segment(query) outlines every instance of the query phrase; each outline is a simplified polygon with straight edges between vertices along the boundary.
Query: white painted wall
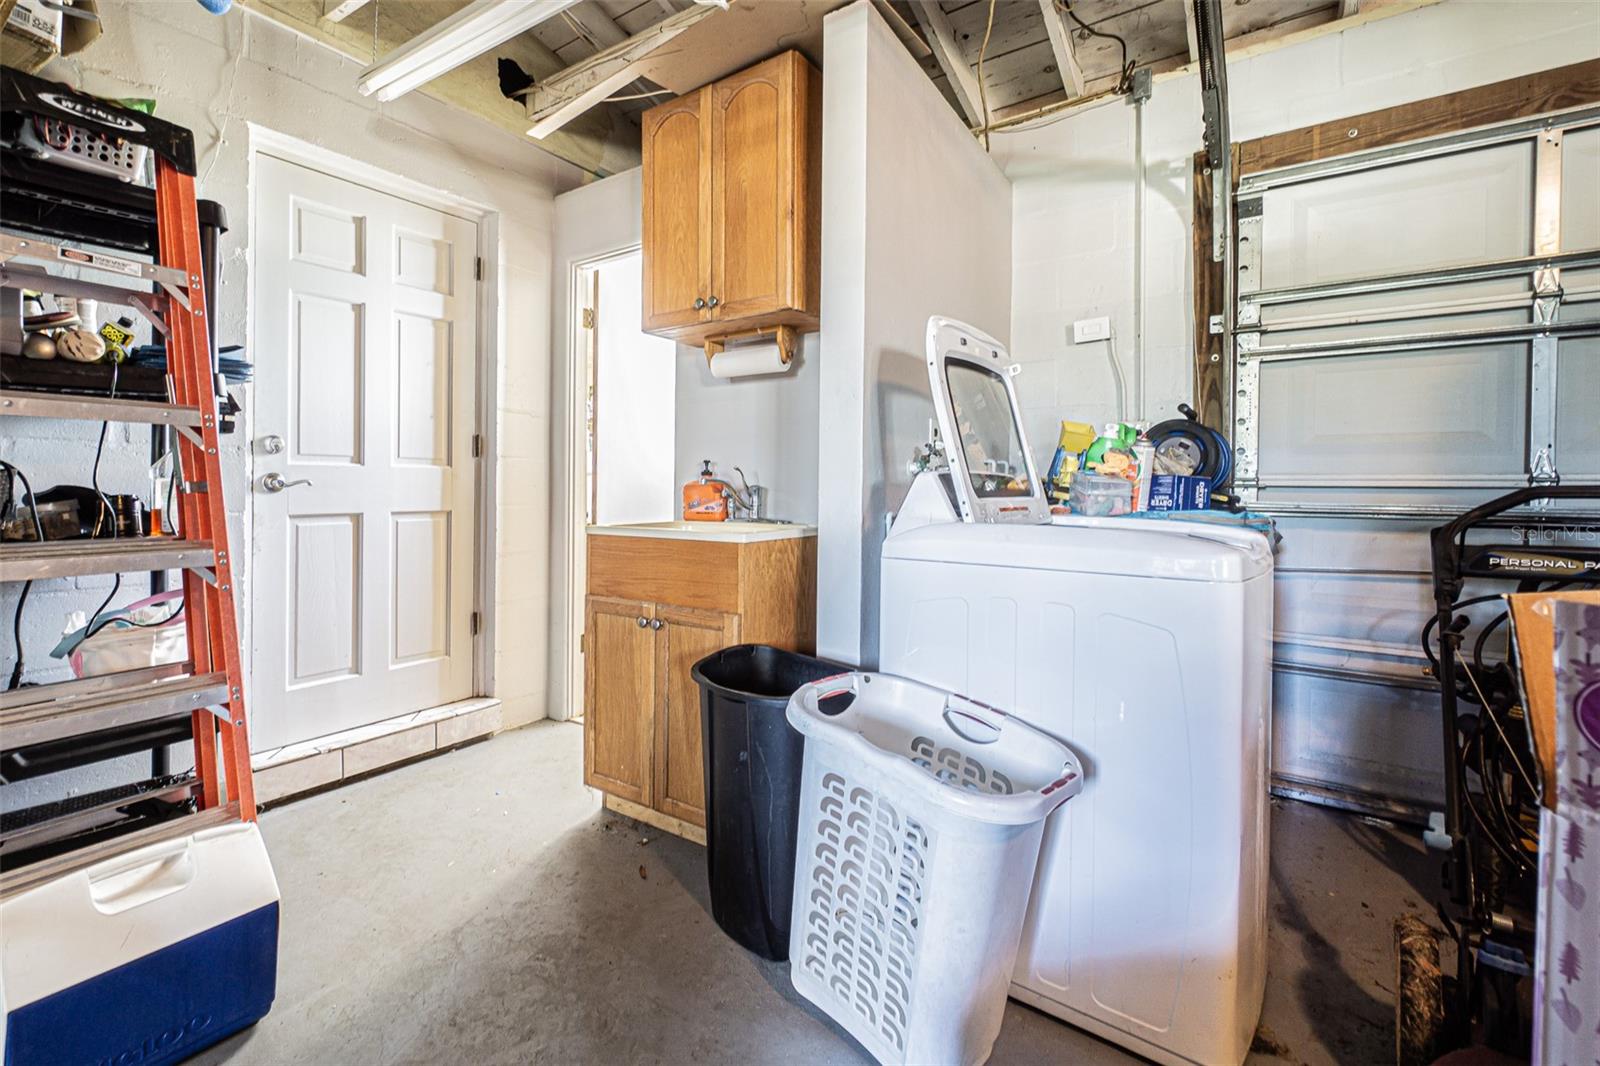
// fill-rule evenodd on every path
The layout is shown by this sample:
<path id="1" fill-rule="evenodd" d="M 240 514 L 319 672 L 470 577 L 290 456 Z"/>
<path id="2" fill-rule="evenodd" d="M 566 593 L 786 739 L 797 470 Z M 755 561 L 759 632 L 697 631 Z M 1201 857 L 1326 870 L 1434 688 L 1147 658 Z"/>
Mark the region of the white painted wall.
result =
<path id="1" fill-rule="evenodd" d="M 819 485 L 818 651 L 822 655 L 866 666 L 877 662 L 879 567 L 887 513 L 898 507 L 910 483 L 905 466 L 933 414 L 924 362 L 925 321 L 935 313 L 963 319 L 1004 341 L 1011 330 L 1012 266 L 1012 193 L 1010 183 L 978 145 L 872 6 L 862 2 L 827 16 L 824 34 L 823 289 L 818 445 Z"/>
<path id="2" fill-rule="evenodd" d="M 809 523 L 816 520 L 818 493 L 817 431 L 820 342 L 818 334 L 806 335 L 787 373 L 718 381 L 710 372 L 702 349 L 680 346 L 677 364 L 677 433 L 675 451 L 675 479 L 680 486 L 698 475 L 701 460 L 711 458 L 719 477 L 739 486 L 734 468 L 739 466 L 750 483 L 768 487 L 769 517 Z"/>
<path id="3" fill-rule="evenodd" d="M 233 229 L 224 239 L 220 291 L 213 300 L 220 343 L 249 343 L 250 125 L 257 124 L 487 208 L 500 239 L 487 283 L 497 286 L 499 314 L 485 331 L 497 347 L 498 402 L 485 427 L 499 438 L 497 635 L 495 693 L 505 700 L 503 720 L 509 726 L 544 717 L 548 583 L 549 436 L 537 425 L 549 412 L 550 279 L 554 192 L 578 183 L 580 172 L 523 140 L 417 92 L 388 105 L 360 96 L 353 87 L 362 65 L 237 6 L 225 17 L 210 16 L 198 4 L 101 0 L 104 35 L 80 56 L 53 62 L 43 75 L 109 97 L 153 97 L 163 118 L 193 129 L 200 162 L 199 195 L 223 203 Z M 94 448 L 93 431 L 81 423 L 8 423 L 0 452 L 25 470 L 40 490 L 57 482 L 86 483 Z M 26 634 L 30 664 L 43 664 L 68 609 L 93 610 L 110 586 L 99 578 L 36 584 L 28 603 Z M 250 388 L 239 392 L 246 409 L 240 432 L 224 439 L 224 486 L 236 559 L 248 560 L 247 486 L 253 471 Z M 147 433 L 141 428 L 111 427 L 101 483 L 109 491 L 143 490 Z M 6 803 L 19 805 L 61 783 L 43 781 L 7 790 Z M 240 619 L 249 619 L 247 599 L 255 574 L 240 573 Z M 144 582 L 135 575 L 118 601 L 142 597 Z M 0 609 L 9 629 L 15 590 L 7 585 Z M 57 680 L 64 671 L 29 668 L 30 681 Z M 12 655 L 6 640 L 0 665 L 8 674 Z M 249 352 L 253 359 L 273 358 L 275 353 Z"/>
<path id="4" fill-rule="evenodd" d="M 595 522 L 601 524 L 671 520 L 677 516 L 679 496 L 675 477 L 673 449 L 675 414 L 672 401 L 677 389 L 676 347 L 671 341 L 641 332 L 642 298 L 641 255 L 635 253 L 603 262 L 596 270 L 598 283 L 596 425 Z"/>
<path id="5" fill-rule="evenodd" d="M 1139 370 L 1135 360 L 1135 255 L 1144 254 L 1144 402 L 1130 413 L 1155 420 L 1173 416 L 1176 403 L 1192 396 L 1191 157 L 1202 145 L 1198 78 L 1191 72 L 1158 77 L 1144 116 L 1144 240 L 1134 248 L 1135 109 L 1118 100 L 1024 130 L 995 133 L 994 154 L 1014 183 L 1012 353 L 1026 368 L 1017 385 L 1036 457 L 1048 462 L 1059 417 L 1098 422 L 1111 417 L 1113 389 L 1103 346 L 1069 344 L 1072 320 L 1109 314 L 1131 390 Z M 1232 133 L 1241 141 L 1594 58 L 1600 51 L 1600 4 L 1554 0 L 1506 5 L 1450 0 L 1259 54 L 1229 58 Z M 1377 532 L 1345 521 L 1284 520 L 1277 589 L 1278 659 L 1416 676 L 1420 663 L 1416 637 L 1428 608 L 1426 523 L 1392 523 Z M 1432 801 L 1440 790 L 1436 695 L 1280 672 L 1275 679 L 1275 771 L 1287 775 L 1412 800 Z M 1329 573 L 1339 567 L 1379 571 L 1358 576 Z"/>

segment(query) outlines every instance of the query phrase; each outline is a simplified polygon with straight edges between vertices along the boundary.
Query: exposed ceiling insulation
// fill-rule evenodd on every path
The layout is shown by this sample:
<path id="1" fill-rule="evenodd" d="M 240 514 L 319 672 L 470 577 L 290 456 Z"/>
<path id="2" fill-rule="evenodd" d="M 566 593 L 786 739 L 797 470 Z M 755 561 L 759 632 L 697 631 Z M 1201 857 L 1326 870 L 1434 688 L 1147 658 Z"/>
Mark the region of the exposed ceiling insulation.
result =
<path id="1" fill-rule="evenodd" d="M 543 148 L 595 174 L 612 173 L 638 163 L 639 115 L 649 107 L 789 48 L 798 48 L 820 66 L 823 16 L 850 0 L 729 0 L 728 10 L 695 5 L 694 0 L 581 0 L 533 28 L 427 84 L 424 91 L 522 135 L 537 128 Z M 1159 74 L 1191 62 L 1190 0 L 871 0 L 969 126 L 1010 121 L 1119 88 L 1124 62 Z M 240 0 L 267 15 L 370 64 L 465 6 L 468 0 Z M 1377 9 L 1415 7 L 1420 0 L 1224 0 L 1224 33 L 1233 46 L 1269 39 Z M 503 96 L 496 68 L 498 58 L 512 59 L 534 83 L 516 100 Z"/>

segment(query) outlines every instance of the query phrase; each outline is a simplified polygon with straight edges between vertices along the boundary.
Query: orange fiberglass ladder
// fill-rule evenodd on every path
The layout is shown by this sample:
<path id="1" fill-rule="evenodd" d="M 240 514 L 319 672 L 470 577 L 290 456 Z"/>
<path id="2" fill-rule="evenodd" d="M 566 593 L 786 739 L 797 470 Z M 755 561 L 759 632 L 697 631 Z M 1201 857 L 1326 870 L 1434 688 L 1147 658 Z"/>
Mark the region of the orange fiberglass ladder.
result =
<path id="1" fill-rule="evenodd" d="M 62 88 L 6 69 L 6 104 L 14 108 L 19 94 L 59 106 L 64 99 L 73 123 L 99 133 L 129 122 L 168 133 L 167 142 L 154 144 L 158 262 L 151 263 L 90 248 L 66 247 L 35 238 L 0 234 L 0 281 L 6 286 L 138 307 L 166 342 L 169 403 L 0 387 L 0 416 L 141 423 L 174 428 L 176 436 L 179 535 L 10 542 L 0 546 L 0 578 L 9 583 L 139 571 L 182 570 L 189 662 L 17 689 L 0 696 L 0 748 L 9 751 L 190 713 L 195 753 L 194 807 L 204 824 L 256 818 L 234 594 L 234 559 L 228 541 L 219 456 L 219 422 L 208 331 L 200 230 L 197 214 L 192 139 L 188 131 L 119 108 L 37 88 Z M 101 855 L 119 853 L 132 844 L 196 831 L 192 819 L 176 818 L 101 842 L 89 849 Z M 6 872 L 0 879 L 0 894 L 9 895 L 19 880 L 35 882 L 79 856 L 68 854 Z M 87 268 L 149 283 L 140 289 L 59 277 L 36 263 Z"/>
<path id="2" fill-rule="evenodd" d="M 181 570 L 188 661 L 18 688 L 0 694 L 0 782 L 100 762 L 112 755 L 163 748 L 191 733 L 195 771 L 0 813 L 0 1037 L 6 1066 L 69 1061 L 174 1064 L 265 1016 L 275 997 L 280 895 L 256 820 L 235 602 L 235 561 L 227 536 L 205 262 L 215 249 L 203 236 L 196 202 L 194 140 L 188 130 L 8 68 L 0 68 L 0 163 L 8 189 L 0 213 L 0 296 L 18 312 L 23 290 L 139 308 L 166 343 L 165 385 L 157 368 L 40 365 L 17 357 L 9 324 L 0 379 L 0 411 L 9 432 L 19 417 L 147 424 L 176 439 L 177 536 L 133 525 L 111 538 L 48 539 L 33 498 L 32 539 L 0 544 L 0 576 L 7 584 L 94 575 Z M 132 284 L 106 284 L 47 270 L 71 266 Z M 133 184 L 154 153 L 155 191 Z M 118 394 L 117 383 L 142 376 L 142 384 Z M 27 472 L 7 463 L 19 481 Z"/>

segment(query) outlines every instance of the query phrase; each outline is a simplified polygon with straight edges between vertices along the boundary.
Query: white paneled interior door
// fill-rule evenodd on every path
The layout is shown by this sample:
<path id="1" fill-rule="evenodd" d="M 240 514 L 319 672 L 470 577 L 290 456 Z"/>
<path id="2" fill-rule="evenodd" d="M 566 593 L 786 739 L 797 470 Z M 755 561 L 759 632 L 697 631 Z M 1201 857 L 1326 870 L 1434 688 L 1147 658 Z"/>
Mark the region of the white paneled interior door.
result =
<path id="1" fill-rule="evenodd" d="M 289 162 L 259 155 L 254 196 L 254 291 L 253 556 L 249 585 L 252 620 L 252 737 L 258 750 L 293 743 L 471 696 L 475 484 L 472 449 L 476 334 L 476 223 Z"/>

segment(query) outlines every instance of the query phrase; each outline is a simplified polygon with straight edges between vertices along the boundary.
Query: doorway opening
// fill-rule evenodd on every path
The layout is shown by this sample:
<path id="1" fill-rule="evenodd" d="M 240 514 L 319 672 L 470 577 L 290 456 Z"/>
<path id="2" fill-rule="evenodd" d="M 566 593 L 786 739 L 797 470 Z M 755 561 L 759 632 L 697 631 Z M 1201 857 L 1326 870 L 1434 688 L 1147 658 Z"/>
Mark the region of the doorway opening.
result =
<path id="1" fill-rule="evenodd" d="M 588 526 L 667 521 L 677 518 L 679 503 L 675 471 L 676 346 L 673 341 L 642 332 L 642 252 L 635 247 L 576 266 L 573 290 L 576 298 L 572 350 L 581 369 L 584 412 L 584 505 L 575 531 L 569 621 L 574 653 L 568 666 L 574 720 L 583 716 L 583 632 Z"/>

